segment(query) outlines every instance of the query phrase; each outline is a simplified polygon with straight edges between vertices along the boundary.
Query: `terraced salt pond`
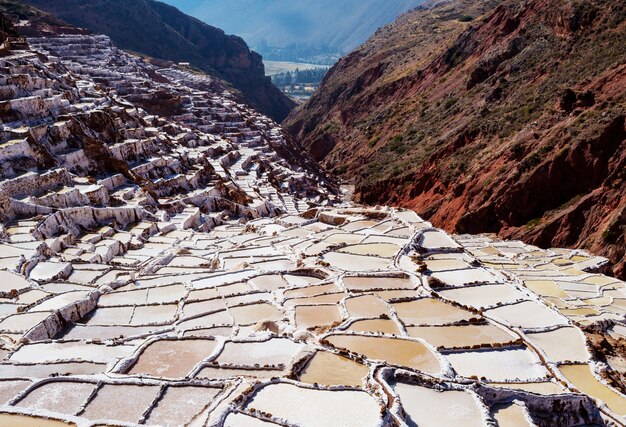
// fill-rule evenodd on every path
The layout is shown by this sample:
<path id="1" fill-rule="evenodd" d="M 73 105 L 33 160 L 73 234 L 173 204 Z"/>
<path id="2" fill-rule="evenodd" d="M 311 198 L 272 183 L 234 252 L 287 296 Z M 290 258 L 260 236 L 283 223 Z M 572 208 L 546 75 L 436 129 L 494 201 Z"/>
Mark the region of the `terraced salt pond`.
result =
<path id="1" fill-rule="evenodd" d="M 538 357 L 528 350 L 521 348 L 509 348 L 511 349 L 478 350 L 463 352 L 455 352 L 446 354 L 446 358 L 459 375 L 468 378 L 472 377 L 485 378 L 489 381 L 526 380 L 533 380 L 545 378 L 549 373 L 542 365 Z"/>
<path id="2" fill-rule="evenodd" d="M 342 279 L 345 286 L 349 291 L 356 292 L 362 292 L 375 290 L 406 289 L 414 289 L 415 285 L 407 278 L 378 276 L 347 276 Z"/>
<path id="3" fill-rule="evenodd" d="M 366 319 L 362 320 L 358 320 L 351 323 L 348 329 L 349 331 L 358 332 L 374 333 L 378 332 L 391 335 L 399 335 L 402 333 L 397 323 L 391 320 L 385 319 Z"/>
<path id="4" fill-rule="evenodd" d="M 336 425 L 376 426 L 380 424 L 380 408 L 376 400 L 367 393 L 360 391 L 331 391 L 299 387 L 291 384 L 271 384 L 257 391 L 248 402 L 245 407 L 259 411 L 272 413 L 294 424 L 303 426 Z"/>
<path id="5" fill-rule="evenodd" d="M 140 355 L 136 362 L 128 372 L 131 375 L 147 375 L 156 377 L 183 378 L 188 375 L 195 366 L 203 360 L 212 354 L 216 347 L 215 341 L 196 339 L 188 339 L 186 340 L 160 340 L 150 343 Z"/>
<path id="6" fill-rule="evenodd" d="M 525 408 L 519 404 L 511 403 L 511 404 L 495 407 L 492 412 L 499 426 L 504 427 L 532 427 L 533 425 L 529 420 Z"/>
<path id="7" fill-rule="evenodd" d="M 605 403 L 612 411 L 621 416 L 626 415 L 626 398 L 599 381 L 592 373 L 588 365 L 584 364 L 564 365 L 559 367 L 559 370 L 572 385 L 582 392 Z"/>
<path id="8" fill-rule="evenodd" d="M 319 384 L 329 386 L 343 385 L 346 386 L 361 386 L 363 379 L 368 375 L 369 371 L 368 367 L 344 357 L 329 352 L 317 351 L 312 358 L 301 372 L 299 380 L 311 384 Z"/>
<path id="9" fill-rule="evenodd" d="M 393 389 L 399 396 L 403 406 L 409 417 L 409 425 L 414 425 L 430 427 L 443 426 L 450 426 L 460 424 L 475 427 L 484 426 L 482 411 L 477 401 L 469 392 L 461 391 L 441 391 L 415 385 L 401 383 L 393 384 Z"/>
<path id="10" fill-rule="evenodd" d="M 505 344 L 517 340 L 518 336 L 512 334 L 500 328 L 490 324 L 482 325 L 446 326 L 411 326 L 406 328 L 409 336 L 423 339 L 435 347 L 452 348 L 456 348 L 478 346 L 489 344 Z"/>
<path id="11" fill-rule="evenodd" d="M 444 325 L 467 320 L 472 317 L 472 313 L 466 311 L 432 298 L 422 298 L 415 301 L 392 303 L 392 305 L 400 319 L 406 325 Z"/>
<path id="12" fill-rule="evenodd" d="M 360 271 L 375 271 L 386 270 L 390 265 L 390 259 L 371 256 L 358 255 L 341 252 L 329 252 L 322 256 L 323 263 L 324 262 L 334 266 L 338 269 L 351 272 Z"/>
<path id="13" fill-rule="evenodd" d="M 494 247 L 486 237 L 450 237 L 407 212 L 328 209 L 312 220 L 293 215 L 218 226 L 212 232 L 184 229 L 143 235 L 147 227 L 140 227 L 144 247 L 118 254 L 114 267 L 95 262 L 73 264 L 70 279 L 57 278 L 40 283 L 23 281 L 18 300 L 6 298 L 0 320 L 0 417 L 14 424 L 33 422 L 33 412 L 45 410 L 52 418 L 41 425 L 55 427 L 64 420 L 77 425 L 225 425 L 229 426 L 324 425 L 364 426 L 486 424 L 488 413 L 502 425 L 526 426 L 529 415 L 546 416 L 545 405 L 557 409 L 549 420 L 566 425 L 601 424 L 600 414 L 619 420 L 626 414 L 626 398 L 591 375 L 592 357 L 586 346 L 584 331 L 574 322 L 612 316 L 611 333 L 620 337 L 626 329 L 616 316 L 620 305 L 617 282 L 586 274 L 568 280 L 576 263 L 563 263 L 546 270 L 528 269 L 526 256 L 550 257 L 549 252 L 518 244 Z M 119 239 L 136 238 L 131 227 L 119 232 Z M 589 297 L 574 303 L 572 292 L 586 293 Z M 581 401 L 574 388 L 596 399 Z M 438 277 L 444 286 L 431 286 L 430 276 Z M 97 229 L 84 239 L 97 240 Z M 57 315 L 73 319 L 56 323 Z M 421 256 L 429 270 L 418 267 Z M 52 256 L 50 263 L 65 263 Z M 589 417 L 581 418 L 581 406 Z"/>
<path id="14" fill-rule="evenodd" d="M 336 305 L 315 305 L 311 306 L 297 306 L 295 309 L 295 320 L 297 327 L 306 329 L 311 328 L 325 326 L 330 326 L 336 323 L 340 323 L 342 319 L 341 313 Z"/>
<path id="15" fill-rule="evenodd" d="M 345 349 L 365 356 L 369 359 L 378 360 L 385 360 L 392 364 L 417 369 L 426 373 L 435 374 L 441 371 L 441 364 L 437 358 L 425 345 L 418 341 L 403 339 L 395 339 L 375 336 L 353 335 L 331 335 L 325 338 L 333 346 L 340 349 Z"/>

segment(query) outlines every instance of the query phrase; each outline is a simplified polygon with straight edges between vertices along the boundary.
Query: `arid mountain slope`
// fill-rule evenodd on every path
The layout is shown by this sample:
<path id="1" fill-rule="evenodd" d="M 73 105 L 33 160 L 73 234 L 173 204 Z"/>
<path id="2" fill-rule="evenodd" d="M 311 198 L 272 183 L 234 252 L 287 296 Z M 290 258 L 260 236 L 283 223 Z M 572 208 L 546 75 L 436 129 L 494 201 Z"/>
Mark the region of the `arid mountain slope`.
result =
<path id="1" fill-rule="evenodd" d="M 141 53 L 156 58 L 179 62 L 189 62 L 202 70 L 218 76 L 231 84 L 242 93 L 252 106 L 280 121 L 284 119 L 295 104 L 279 91 L 264 75 L 264 68 L 261 56 L 251 51 L 240 37 L 226 35 L 222 30 L 210 26 L 194 18 L 184 14 L 174 7 L 151 0 L 110 0 L 106 1 L 92 0 L 26 0 L 31 4 L 62 19 L 70 24 L 88 29 L 94 32 L 108 35 L 119 47 Z"/>
<path id="2" fill-rule="evenodd" d="M 412 208 L 439 226 L 461 233 L 496 232 L 507 238 L 519 238 L 538 245 L 583 247 L 609 257 L 615 265 L 614 273 L 625 278 L 626 218 L 626 5 L 608 0 L 579 0 L 479 1 L 461 0 L 406 14 L 395 23 L 383 29 L 359 49 L 342 59 L 328 74 L 319 92 L 286 120 L 288 130 L 302 140 L 312 154 L 327 167 L 356 185 L 356 198 L 364 203 L 389 203 Z"/>

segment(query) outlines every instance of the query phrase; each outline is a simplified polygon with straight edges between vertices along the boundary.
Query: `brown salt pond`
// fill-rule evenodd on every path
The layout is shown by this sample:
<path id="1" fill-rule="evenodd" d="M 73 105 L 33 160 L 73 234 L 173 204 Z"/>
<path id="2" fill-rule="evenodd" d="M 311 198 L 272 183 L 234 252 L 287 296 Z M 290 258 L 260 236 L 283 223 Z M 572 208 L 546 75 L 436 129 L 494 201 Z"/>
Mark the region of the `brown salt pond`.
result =
<path id="1" fill-rule="evenodd" d="M 207 339 L 182 339 L 180 340 L 161 340 L 153 342 L 146 347 L 128 373 L 132 375 L 148 375 L 156 377 L 178 378 L 182 378 L 187 376 L 197 364 L 212 354 L 215 349 L 216 345 L 215 341 Z"/>
<path id="2" fill-rule="evenodd" d="M 485 344 L 493 344 L 510 343 L 518 337 L 489 323 L 485 325 L 444 326 L 427 326 L 407 327 L 407 332 L 411 337 L 420 338 L 425 340 L 435 347 L 456 348 Z"/>
<path id="3" fill-rule="evenodd" d="M 346 288 L 351 291 L 356 292 L 370 291 L 376 289 L 414 289 L 415 285 L 407 278 L 393 277 L 363 277 L 353 276 L 351 277 L 344 277 L 343 282 Z"/>
<path id="4" fill-rule="evenodd" d="M 395 335 L 400 335 L 401 331 L 398 326 L 394 321 L 386 319 L 368 319 L 364 320 L 359 320 L 352 323 L 348 329 L 349 331 L 358 332 L 369 332 L 374 333 L 378 332 L 386 334 Z"/>
<path id="5" fill-rule="evenodd" d="M 387 361 L 392 364 L 417 369 L 426 373 L 433 374 L 439 373 L 441 369 L 440 363 L 436 356 L 421 342 L 403 339 L 398 339 L 383 337 L 356 335 L 330 335 L 325 339 L 331 344 L 337 348 L 342 348 L 363 355 L 369 359 Z"/>
<path id="6" fill-rule="evenodd" d="M 571 365 L 562 365 L 558 368 L 571 384 L 579 390 L 595 399 L 601 400 L 608 406 L 610 410 L 621 416 L 626 415 L 626 398 L 599 381 L 592 373 L 589 366 L 585 364 L 575 364 Z"/>
<path id="7" fill-rule="evenodd" d="M 400 398 L 401 404 L 409 418 L 407 424 L 429 427 L 434 427 L 460 425 L 471 427 L 481 427 L 485 425 L 483 420 L 482 409 L 478 406 L 477 401 L 469 392 L 452 390 L 448 391 L 439 391 L 420 386 L 402 383 L 395 383 L 393 388 Z"/>
<path id="8" fill-rule="evenodd" d="M 423 298 L 414 301 L 395 303 L 392 304 L 402 322 L 406 325 L 442 325 L 457 322 L 463 320 L 467 320 L 472 317 L 472 313 L 453 306 L 432 298 Z"/>
<path id="9" fill-rule="evenodd" d="M 0 426 L 13 427 L 76 427 L 76 424 L 59 420 L 50 419 L 31 416 L 4 413 L 0 413 Z"/>
<path id="10" fill-rule="evenodd" d="M 370 426 L 379 426 L 382 421 L 380 417 L 380 407 L 376 400 L 366 392 L 354 390 L 348 390 L 334 391 L 304 388 L 289 384 L 280 383 L 265 386 L 256 392 L 246 404 L 246 408 L 273 414 L 273 416 L 282 418 L 291 424 L 308 427 L 339 425 Z"/>
<path id="11" fill-rule="evenodd" d="M 260 321 L 267 320 L 279 320 L 283 318 L 283 313 L 277 308 L 271 304 L 267 303 L 263 303 L 259 304 L 253 304 L 234 307 L 229 308 L 230 313 L 233 317 L 235 322 L 240 325 L 246 325 L 255 324 Z"/>
<path id="12" fill-rule="evenodd" d="M 514 403 L 503 405 L 498 405 L 492 408 L 491 412 L 497 422 L 499 427 L 531 427 L 534 425 L 529 421 L 526 409 L 522 406 Z"/>
<path id="13" fill-rule="evenodd" d="M 567 298 L 568 296 L 554 281 L 536 280 L 527 280 L 529 281 L 524 281 L 524 285 L 529 289 L 540 296 L 549 297 Z"/>
<path id="14" fill-rule="evenodd" d="M 330 326 L 336 323 L 341 322 L 342 318 L 341 314 L 337 305 L 312 305 L 310 306 L 296 306 L 295 311 L 295 320 L 298 328 L 306 329 L 315 327 Z"/>
<path id="15" fill-rule="evenodd" d="M 367 366 L 353 361 L 345 357 L 337 355 L 333 353 L 322 351 L 317 351 L 302 371 L 301 371 L 299 380 L 306 383 L 315 384 L 315 383 L 327 386 L 335 386 L 339 385 L 350 386 L 361 386 L 363 378 L 368 375 L 369 370 Z"/>
<path id="16" fill-rule="evenodd" d="M 379 298 L 373 295 L 364 295 L 356 297 L 345 299 L 345 305 L 347 310 L 351 317 L 357 318 L 358 317 L 378 317 L 382 315 L 389 316 L 389 309 L 386 303 Z"/>
<path id="17" fill-rule="evenodd" d="M 217 388 L 201 387 L 168 386 L 164 394 L 158 402 L 156 406 L 151 410 L 146 420 L 146 424 L 168 427 L 174 427 L 182 425 L 187 425 L 196 419 L 209 405 L 221 390 Z"/>
<path id="18" fill-rule="evenodd" d="M 144 413 L 158 395 L 160 388 L 155 386 L 120 385 L 104 384 L 97 392 L 94 398 L 90 402 L 81 416 L 93 420 L 113 420 L 131 423 L 138 423 Z M 129 400 L 132 396 L 132 405 L 129 405 Z"/>

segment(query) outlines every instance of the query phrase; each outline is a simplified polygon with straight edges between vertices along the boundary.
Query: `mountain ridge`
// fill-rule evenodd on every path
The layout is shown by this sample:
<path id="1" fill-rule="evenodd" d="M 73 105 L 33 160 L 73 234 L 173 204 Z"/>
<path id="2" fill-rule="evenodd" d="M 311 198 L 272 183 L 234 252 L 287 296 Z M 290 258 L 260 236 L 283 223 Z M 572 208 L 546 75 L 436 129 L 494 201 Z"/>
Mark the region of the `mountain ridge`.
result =
<path id="1" fill-rule="evenodd" d="M 399 15 L 421 4 L 424 0 L 318 0 L 314 2 L 299 0 L 203 0 L 194 1 L 179 0 L 167 0 L 165 1 L 212 25 L 216 25 L 230 33 L 240 35 L 256 50 L 269 60 L 281 60 L 301 62 L 320 61 L 329 65 L 341 56 L 360 45 L 379 27 L 393 21 Z"/>

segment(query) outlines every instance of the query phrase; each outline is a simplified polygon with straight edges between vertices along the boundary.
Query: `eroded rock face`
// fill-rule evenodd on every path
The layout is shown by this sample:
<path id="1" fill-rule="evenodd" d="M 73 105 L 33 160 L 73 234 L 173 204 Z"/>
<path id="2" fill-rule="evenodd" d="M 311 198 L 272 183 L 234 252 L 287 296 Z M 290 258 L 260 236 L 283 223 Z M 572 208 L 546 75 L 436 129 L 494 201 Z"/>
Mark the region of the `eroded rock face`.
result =
<path id="1" fill-rule="evenodd" d="M 368 42 L 338 62 L 309 102 L 293 111 L 284 126 L 307 147 L 310 153 L 332 170 L 355 184 L 357 202 L 389 204 L 410 208 L 437 225 L 461 233 L 495 232 L 504 238 L 520 238 L 543 247 L 564 246 L 589 249 L 612 259 L 614 274 L 624 279 L 626 240 L 624 173 L 626 163 L 625 92 L 626 79 L 624 27 L 626 12 L 609 0 L 508 2 L 456 0 L 409 13 L 373 36 Z"/>

